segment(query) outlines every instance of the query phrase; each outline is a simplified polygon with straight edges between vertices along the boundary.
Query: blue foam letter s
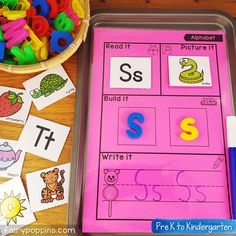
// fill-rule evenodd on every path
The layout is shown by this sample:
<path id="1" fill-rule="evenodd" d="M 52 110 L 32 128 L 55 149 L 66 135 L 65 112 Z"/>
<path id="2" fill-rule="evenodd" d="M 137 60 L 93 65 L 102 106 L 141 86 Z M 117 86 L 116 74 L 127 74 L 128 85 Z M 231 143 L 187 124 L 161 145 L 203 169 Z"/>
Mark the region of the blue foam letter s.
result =
<path id="1" fill-rule="evenodd" d="M 133 112 L 135 113 L 131 113 L 128 117 L 128 126 L 129 126 L 131 130 L 126 130 L 126 134 L 132 139 L 137 139 L 141 137 L 143 131 L 142 130 L 141 126 L 136 123 L 135 124 L 135 120 L 137 120 L 141 123 L 145 122 L 144 121 L 144 117 L 141 113 Z"/>

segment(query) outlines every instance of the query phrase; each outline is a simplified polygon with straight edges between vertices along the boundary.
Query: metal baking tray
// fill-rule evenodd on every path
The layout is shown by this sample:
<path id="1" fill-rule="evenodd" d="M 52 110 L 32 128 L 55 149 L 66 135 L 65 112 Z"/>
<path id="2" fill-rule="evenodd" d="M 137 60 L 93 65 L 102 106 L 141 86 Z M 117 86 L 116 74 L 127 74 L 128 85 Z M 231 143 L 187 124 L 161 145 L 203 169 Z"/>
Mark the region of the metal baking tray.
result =
<path id="1" fill-rule="evenodd" d="M 84 179 L 84 168 L 86 161 L 86 133 L 88 125 L 87 120 L 89 105 L 91 74 L 91 68 L 93 52 L 93 29 L 97 27 L 132 28 L 149 29 L 164 29 L 197 30 L 223 30 L 226 32 L 227 42 L 227 49 L 229 65 L 229 74 L 231 78 L 232 90 L 236 92 L 236 66 L 232 65 L 236 63 L 235 42 L 235 20 L 225 13 L 220 11 L 198 10 L 161 10 L 156 11 L 136 11 L 126 12 L 122 11 L 110 12 L 102 12 L 95 14 L 91 18 L 90 25 L 87 39 L 85 44 L 82 45 L 79 50 L 78 69 L 77 94 L 76 97 L 75 122 L 73 144 L 73 154 L 71 168 L 70 192 L 68 208 L 68 227 L 75 228 L 77 234 L 69 234 L 72 235 L 102 235 L 100 234 L 86 234 L 82 233 L 82 219 L 83 201 Z M 235 96 L 235 92 L 233 93 L 233 101 Z"/>

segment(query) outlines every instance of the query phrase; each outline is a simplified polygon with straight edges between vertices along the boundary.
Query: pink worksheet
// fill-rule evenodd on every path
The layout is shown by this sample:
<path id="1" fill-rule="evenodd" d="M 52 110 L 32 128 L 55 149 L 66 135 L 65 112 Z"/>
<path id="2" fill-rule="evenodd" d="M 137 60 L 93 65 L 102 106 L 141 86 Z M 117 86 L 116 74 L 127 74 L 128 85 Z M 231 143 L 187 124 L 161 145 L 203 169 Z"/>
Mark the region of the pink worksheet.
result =
<path id="1" fill-rule="evenodd" d="M 226 130 L 225 117 L 232 114 L 232 99 L 226 45 L 225 31 L 193 31 L 95 28 L 91 68 L 90 94 L 87 141 L 84 200 L 83 211 L 83 232 L 131 232 L 152 233 L 151 222 L 154 218 L 175 219 L 207 218 L 212 219 L 230 219 L 231 217 L 226 141 Z"/>

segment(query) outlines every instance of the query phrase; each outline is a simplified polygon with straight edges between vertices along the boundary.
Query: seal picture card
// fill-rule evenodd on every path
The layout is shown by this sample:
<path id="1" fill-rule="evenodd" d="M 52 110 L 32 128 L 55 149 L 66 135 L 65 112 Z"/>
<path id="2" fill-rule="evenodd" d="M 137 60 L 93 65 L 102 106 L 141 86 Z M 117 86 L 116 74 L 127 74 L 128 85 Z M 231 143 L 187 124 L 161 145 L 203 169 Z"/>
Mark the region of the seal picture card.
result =
<path id="1" fill-rule="evenodd" d="M 27 174 L 26 175 L 27 186 L 29 197 L 32 212 L 36 212 L 61 205 L 68 203 L 69 190 L 70 174 L 70 163 L 65 164 L 53 167 L 38 171 Z"/>
<path id="2" fill-rule="evenodd" d="M 32 213 L 30 205 L 22 182 L 20 177 L 8 181 L 0 185 L 0 235 L 5 235 L 10 234 L 19 229 L 36 221 L 33 213 Z"/>
<path id="3" fill-rule="evenodd" d="M 0 177 L 12 178 L 19 177 L 20 177 L 25 157 L 25 151 L 22 150 L 18 148 L 17 142 L 16 140 L 0 139 Z"/>
<path id="4" fill-rule="evenodd" d="M 0 86 L 0 120 L 19 124 L 25 124 L 28 116 L 31 105 L 31 100 L 26 90 L 8 87 L 6 87 Z"/>
<path id="5" fill-rule="evenodd" d="M 38 110 L 41 110 L 46 107 L 67 96 L 75 92 L 76 91 L 75 87 L 72 82 L 68 75 L 62 66 L 63 65 L 58 65 L 24 82 L 23 84 L 33 102 Z"/>
<path id="6" fill-rule="evenodd" d="M 28 119 L 26 124 L 23 129 L 18 142 L 18 147 L 26 151 L 52 161 L 58 161 L 60 155 L 65 143 L 69 133 L 70 127 L 56 123 L 54 122 L 30 115 Z"/>

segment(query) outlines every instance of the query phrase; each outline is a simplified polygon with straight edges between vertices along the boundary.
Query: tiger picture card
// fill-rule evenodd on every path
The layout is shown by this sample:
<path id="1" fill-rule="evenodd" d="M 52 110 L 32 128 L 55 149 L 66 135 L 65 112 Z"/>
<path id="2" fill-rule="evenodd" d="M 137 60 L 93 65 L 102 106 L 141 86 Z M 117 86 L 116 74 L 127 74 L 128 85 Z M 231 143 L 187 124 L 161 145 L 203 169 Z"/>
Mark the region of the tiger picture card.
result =
<path id="1" fill-rule="evenodd" d="M 29 197 L 32 212 L 36 212 L 54 207 L 68 203 L 69 188 L 70 174 L 70 163 L 65 164 L 53 167 L 38 171 L 26 174 L 26 178 Z"/>

